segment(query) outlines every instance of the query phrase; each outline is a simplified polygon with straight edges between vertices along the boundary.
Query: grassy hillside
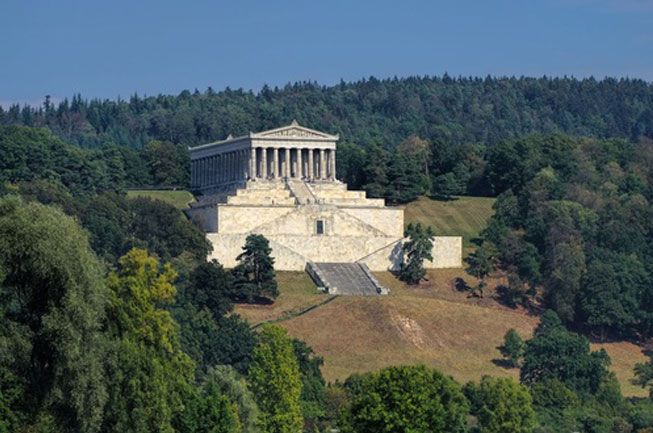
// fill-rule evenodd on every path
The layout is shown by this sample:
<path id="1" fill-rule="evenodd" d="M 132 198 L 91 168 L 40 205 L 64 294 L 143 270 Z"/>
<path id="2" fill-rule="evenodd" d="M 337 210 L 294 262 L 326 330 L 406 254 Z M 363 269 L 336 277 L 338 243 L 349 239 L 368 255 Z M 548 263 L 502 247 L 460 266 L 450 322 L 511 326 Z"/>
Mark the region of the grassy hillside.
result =
<path id="1" fill-rule="evenodd" d="M 236 311 L 255 324 L 268 320 L 278 320 L 294 336 L 305 340 L 325 361 L 323 372 L 327 380 L 344 379 L 352 373 L 376 370 L 389 365 L 422 363 L 439 369 L 461 381 L 478 380 L 484 375 L 506 375 L 518 378 L 518 369 L 504 369 L 500 362 L 501 356 L 497 349 L 507 329 L 514 328 L 525 338 L 530 337 L 539 320 L 522 310 L 511 310 L 500 305 L 492 297 L 492 291 L 483 299 L 468 299 L 466 295 L 455 290 L 453 280 L 458 277 L 470 278 L 460 270 L 429 271 L 429 282 L 417 288 L 406 286 L 389 273 L 377 273 L 380 282 L 391 289 L 391 294 L 384 297 L 339 297 L 302 315 L 296 315 L 308 307 L 325 302 L 329 295 L 320 294 L 305 273 L 293 272 L 279 272 L 278 278 L 281 295 L 272 306 L 237 306 Z M 596 345 L 592 348 L 605 347 L 612 359 L 611 369 L 618 375 L 625 395 L 646 396 L 646 391 L 629 383 L 634 365 L 646 359 L 640 348 L 630 343 L 621 342 Z M 500 277 L 490 280 L 490 288 L 501 282 Z"/>
<path id="2" fill-rule="evenodd" d="M 462 235 L 465 247 L 471 246 L 470 241 L 479 235 L 493 213 L 492 206 L 495 200 L 494 198 L 461 196 L 449 201 L 434 200 L 426 197 L 421 197 L 405 206 L 405 224 L 413 222 L 419 222 L 423 225 L 432 225 L 437 235 Z"/>
<path id="3" fill-rule="evenodd" d="M 179 209 L 183 209 L 188 208 L 188 203 L 194 201 L 194 197 L 189 191 L 183 190 L 131 190 L 126 193 L 130 197 L 145 197 L 160 200 L 168 203 Z"/>

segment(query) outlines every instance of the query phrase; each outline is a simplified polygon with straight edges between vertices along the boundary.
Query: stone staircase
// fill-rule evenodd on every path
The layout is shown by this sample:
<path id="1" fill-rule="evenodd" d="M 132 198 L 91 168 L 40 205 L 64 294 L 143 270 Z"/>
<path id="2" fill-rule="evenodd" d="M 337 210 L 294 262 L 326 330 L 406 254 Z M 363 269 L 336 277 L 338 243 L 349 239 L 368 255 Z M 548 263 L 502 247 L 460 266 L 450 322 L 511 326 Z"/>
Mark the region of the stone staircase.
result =
<path id="1" fill-rule="evenodd" d="M 363 263 L 320 263 L 308 262 L 306 266 L 306 271 L 319 287 L 323 287 L 329 294 L 348 295 L 381 295 L 389 293 L 388 289 L 380 285 L 367 266 Z"/>
<path id="2" fill-rule="evenodd" d="M 306 182 L 300 179 L 286 178 L 286 184 L 288 188 L 292 194 L 296 199 L 298 204 L 313 204 L 317 202 L 316 198 L 306 183 Z"/>

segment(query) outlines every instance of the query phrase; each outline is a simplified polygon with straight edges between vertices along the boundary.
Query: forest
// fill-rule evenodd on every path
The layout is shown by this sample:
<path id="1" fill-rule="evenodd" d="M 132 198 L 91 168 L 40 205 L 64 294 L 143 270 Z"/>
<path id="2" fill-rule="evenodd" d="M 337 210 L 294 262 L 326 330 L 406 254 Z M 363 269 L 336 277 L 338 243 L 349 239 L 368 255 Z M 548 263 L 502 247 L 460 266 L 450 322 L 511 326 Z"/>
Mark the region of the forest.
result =
<path id="1" fill-rule="evenodd" d="M 372 78 L 330 87 L 299 83 L 255 93 L 238 90 L 182 92 L 179 96 L 131 97 L 129 101 L 85 100 L 79 95 L 54 105 L 47 98 L 42 107 L 11 107 L 0 115 L 0 432 L 314 432 L 337 428 L 344 432 L 644 432 L 653 430 L 653 404 L 650 399 L 623 398 L 606 352 L 590 350 L 590 341 L 631 340 L 646 347 L 653 336 L 653 85 L 639 80 L 548 78 L 453 78 L 446 76 L 380 80 Z M 200 231 L 180 211 L 163 202 L 126 196 L 127 187 L 188 187 L 188 146 L 289 123 L 295 117 L 301 124 L 341 135 L 337 161 L 338 178 L 392 205 L 408 203 L 422 194 L 448 201 L 465 194 L 497 197 L 492 218 L 467 259 L 468 272 L 482 281 L 491 272 L 505 273 L 508 283 L 500 288 L 502 303 L 538 314 L 542 320 L 530 340 L 508 332 L 502 350 L 507 362 L 521 369 L 520 381 L 492 376 L 464 384 L 423 366 L 397 366 L 326 385 L 320 371 L 321 360 L 305 342 L 290 337 L 282 328 L 271 324 L 257 330 L 232 311 L 234 303 L 272 301 L 279 292 L 266 239 L 249 238 L 234 270 L 203 259 L 211 248 Z M 653 362 L 637 364 L 636 381 L 653 392 Z"/>

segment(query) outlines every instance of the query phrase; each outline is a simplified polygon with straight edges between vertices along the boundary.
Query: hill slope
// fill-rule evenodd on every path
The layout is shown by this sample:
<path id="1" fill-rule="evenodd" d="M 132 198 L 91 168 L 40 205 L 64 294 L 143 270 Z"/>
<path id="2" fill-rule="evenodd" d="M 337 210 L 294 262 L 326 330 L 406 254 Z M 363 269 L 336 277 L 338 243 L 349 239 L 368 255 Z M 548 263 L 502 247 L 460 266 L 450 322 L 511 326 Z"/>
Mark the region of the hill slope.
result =
<path id="1" fill-rule="evenodd" d="M 521 310 L 512 310 L 502 306 L 492 299 L 491 289 L 485 299 L 471 298 L 453 288 L 453 280 L 458 277 L 470 278 L 461 270 L 429 271 L 429 283 L 416 288 L 406 286 L 389 273 L 377 273 L 380 282 L 392 289 L 390 295 L 383 297 L 340 297 L 302 314 L 309 306 L 321 304 L 330 297 L 319 292 L 305 273 L 293 272 L 278 273 L 278 280 L 281 294 L 275 303 L 269 306 L 237 306 L 236 311 L 254 324 L 266 321 L 276 321 L 290 331 L 291 335 L 306 341 L 325 362 L 322 371 L 328 381 L 343 380 L 353 373 L 376 370 L 390 365 L 422 363 L 437 368 L 461 381 L 478 380 L 484 375 L 504 375 L 518 378 L 519 370 L 502 368 L 500 352 L 496 349 L 503 341 L 503 336 L 508 329 L 514 328 L 525 338 L 529 338 L 539 319 Z M 618 376 L 625 396 L 647 396 L 646 390 L 632 385 L 630 381 L 635 363 L 645 361 L 646 357 L 638 346 L 625 342 L 592 345 L 594 349 L 604 347 L 612 358 L 611 368 Z M 501 282 L 500 278 L 490 279 L 490 288 Z"/>

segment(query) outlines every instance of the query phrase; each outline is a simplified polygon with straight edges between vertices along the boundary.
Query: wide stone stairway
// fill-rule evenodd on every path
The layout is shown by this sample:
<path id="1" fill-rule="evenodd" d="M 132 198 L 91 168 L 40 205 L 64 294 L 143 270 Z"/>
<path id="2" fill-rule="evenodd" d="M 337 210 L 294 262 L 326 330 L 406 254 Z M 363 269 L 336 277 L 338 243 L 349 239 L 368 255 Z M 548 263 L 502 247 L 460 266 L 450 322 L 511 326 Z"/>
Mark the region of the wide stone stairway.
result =
<path id="1" fill-rule="evenodd" d="M 323 287 L 329 294 L 348 295 L 375 295 L 386 294 L 390 291 L 384 287 L 380 285 L 367 266 L 363 263 L 320 263 L 309 262 L 305 269 L 319 287 Z"/>
<path id="2" fill-rule="evenodd" d="M 305 181 L 300 179 L 296 179 L 288 178 L 286 181 L 287 186 L 297 201 L 297 204 L 309 204 L 318 202 L 316 198 L 311 191 Z"/>

